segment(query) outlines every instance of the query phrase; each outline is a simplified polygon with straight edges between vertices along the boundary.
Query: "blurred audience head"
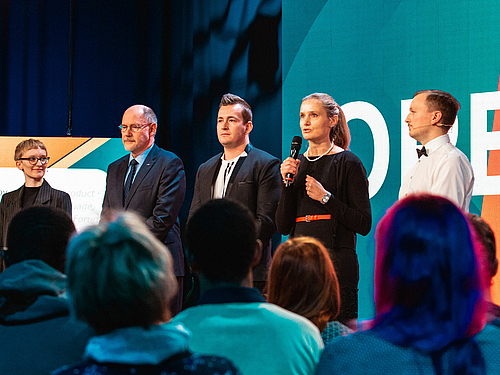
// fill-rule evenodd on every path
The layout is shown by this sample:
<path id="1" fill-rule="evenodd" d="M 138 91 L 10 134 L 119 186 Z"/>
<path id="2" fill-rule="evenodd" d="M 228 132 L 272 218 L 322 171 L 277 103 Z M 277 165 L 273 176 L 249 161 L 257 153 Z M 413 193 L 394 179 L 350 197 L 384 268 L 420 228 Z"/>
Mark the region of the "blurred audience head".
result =
<path id="1" fill-rule="evenodd" d="M 469 213 L 467 216 L 470 222 L 474 228 L 482 244 L 482 248 L 484 252 L 484 258 L 488 276 L 490 280 L 497 274 L 498 268 L 498 260 L 496 256 L 496 242 L 494 233 L 489 225 L 482 218 L 477 215 Z"/>
<path id="2" fill-rule="evenodd" d="M 340 306 L 339 286 L 334 268 L 328 252 L 322 243 L 313 237 L 297 237 L 289 239 L 278 247 L 273 257 L 268 278 L 268 301 L 309 319 L 323 332 L 328 321 L 337 317 Z"/>
<path id="3" fill-rule="evenodd" d="M 186 231 L 187 249 L 191 262 L 208 281 L 216 283 L 226 283 L 239 284 L 249 275 L 249 271 L 256 262 L 256 247 L 257 241 L 254 221 L 250 212 L 238 203 L 224 199 L 216 199 L 208 202 L 197 210 L 189 220 Z"/>
<path id="4" fill-rule="evenodd" d="M 59 271 L 64 272 L 66 257 L 66 248 L 71 237 L 75 231 L 75 227 L 71 218 L 66 212 L 59 209 L 47 206 L 34 206 L 18 212 L 11 221 L 8 228 L 7 237 L 7 249 L 5 259 L 5 263 L 8 268 L 11 265 L 25 260 L 34 259 L 38 259 L 43 261 Z"/>
<path id="5" fill-rule="evenodd" d="M 456 356 L 453 369 L 454 373 L 469 373 L 461 371 L 475 367 L 482 358 L 476 342 L 467 339 L 482 329 L 486 321 L 485 284 L 482 262 L 474 232 L 464 214 L 455 204 L 443 197 L 422 194 L 410 196 L 395 203 L 381 220 L 376 230 L 375 283 L 376 318 L 372 329 L 382 337 L 395 344 L 435 353 L 439 355 L 445 348 L 456 347 Z M 436 371 L 440 365 L 435 361 Z"/>
<path id="6" fill-rule="evenodd" d="M 68 292 L 70 296 L 71 307 L 76 317 L 92 326 L 99 335 L 122 327 L 139 326 L 145 327 L 170 320 L 169 304 L 177 289 L 177 283 L 174 275 L 172 258 L 168 249 L 152 235 L 141 219 L 131 213 L 120 213 L 113 221 L 86 229 L 71 241 L 68 247 L 66 271 L 68 278 Z"/>

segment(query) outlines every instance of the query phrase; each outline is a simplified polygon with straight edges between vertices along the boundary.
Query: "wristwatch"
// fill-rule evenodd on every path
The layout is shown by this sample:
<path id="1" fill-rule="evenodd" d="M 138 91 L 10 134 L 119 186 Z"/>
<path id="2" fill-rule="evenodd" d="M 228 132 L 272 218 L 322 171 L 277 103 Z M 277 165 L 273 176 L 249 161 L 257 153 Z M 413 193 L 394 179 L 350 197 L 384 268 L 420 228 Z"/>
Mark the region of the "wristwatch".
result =
<path id="1" fill-rule="evenodd" d="M 329 200 L 330 199 L 332 194 L 331 193 L 327 191 L 325 195 L 323 196 L 321 200 L 322 204 L 326 204 Z"/>

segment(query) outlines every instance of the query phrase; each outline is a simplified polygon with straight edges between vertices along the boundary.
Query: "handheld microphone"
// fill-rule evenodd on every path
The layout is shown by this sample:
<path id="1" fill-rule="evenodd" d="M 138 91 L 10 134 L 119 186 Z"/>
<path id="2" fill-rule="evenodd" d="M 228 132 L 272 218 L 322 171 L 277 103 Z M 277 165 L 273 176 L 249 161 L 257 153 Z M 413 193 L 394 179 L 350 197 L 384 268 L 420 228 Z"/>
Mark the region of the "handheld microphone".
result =
<path id="1" fill-rule="evenodd" d="M 300 150 L 302 145 L 302 138 L 299 136 L 294 136 L 294 137 L 291 144 L 291 150 L 290 155 L 293 159 L 297 159 Z M 285 177 L 285 187 L 289 187 L 293 181 L 294 176 L 290 173 L 287 173 Z"/>

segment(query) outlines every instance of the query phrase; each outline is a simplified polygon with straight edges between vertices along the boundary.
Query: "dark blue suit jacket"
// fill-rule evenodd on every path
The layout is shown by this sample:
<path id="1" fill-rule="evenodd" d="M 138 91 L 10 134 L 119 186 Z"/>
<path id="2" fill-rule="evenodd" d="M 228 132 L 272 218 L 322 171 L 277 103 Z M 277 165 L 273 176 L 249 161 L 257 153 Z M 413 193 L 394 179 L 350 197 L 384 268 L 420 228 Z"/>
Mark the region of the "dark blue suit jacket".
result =
<path id="1" fill-rule="evenodd" d="M 132 211 L 144 218 L 147 226 L 156 237 L 167 246 L 172 254 L 174 262 L 174 271 L 176 276 L 184 276 L 184 257 L 180 234 L 180 227 L 178 219 L 178 214 L 184 199 L 186 184 L 184 167 L 182 161 L 173 153 L 162 149 L 154 145 L 137 174 L 124 204 L 123 201 L 123 189 L 128 166 L 129 154 L 110 164 L 107 172 L 106 189 L 101 217 L 106 217 L 110 210 L 125 211 Z"/>
<path id="2" fill-rule="evenodd" d="M 245 149 L 247 156 L 240 158 L 234 168 L 227 186 L 225 198 L 239 202 L 254 214 L 257 235 L 264 245 L 263 253 L 260 264 L 254 270 L 254 281 L 266 281 L 267 271 L 271 257 L 270 239 L 276 231 L 275 216 L 280 193 L 281 176 L 279 170 L 280 160 L 269 154 L 248 144 Z M 220 169 L 222 152 L 200 165 L 197 173 L 193 198 L 190 209 L 188 220 L 198 208 L 213 198 L 214 185 Z"/>

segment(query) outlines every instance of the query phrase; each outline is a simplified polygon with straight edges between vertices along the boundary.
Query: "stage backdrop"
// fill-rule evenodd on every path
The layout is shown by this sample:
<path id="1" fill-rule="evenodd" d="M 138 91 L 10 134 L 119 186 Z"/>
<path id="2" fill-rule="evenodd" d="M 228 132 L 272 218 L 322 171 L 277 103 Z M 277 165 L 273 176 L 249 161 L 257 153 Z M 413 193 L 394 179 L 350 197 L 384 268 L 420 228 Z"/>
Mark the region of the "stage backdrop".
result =
<path id="1" fill-rule="evenodd" d="M 346 2 L 327 0 L 308 1 L 302 0 L 283 0 L 283 134 L 282 141 L 283 157 L 288 156 L 291 141 L 294 135 L 300 135 L 298 116 L 301 98 L 313 92 L 327 92 L 343 107 L 349 123 L 352 139 L 350 148 L 363 162 L 369 176 L 373 221 L 372 232 L 366 237 L 359 236 L 357 249 L 360 265 L 360 318 L 369 318 L 374 314 L 373 299 L 374 228 L 386 209 L 397 199 L 402 177 L 416 159 L 415 141 L 410 138 L 404 122 L 413 93 L 423 89 L 440 89 L 452 93 L 461 103 L 457 124 L 452 128 L 451 139 L 470 159 L 474 169 L 476 181 L 470 211 L 481 215 L 492 226 L 500 243 L 500 176 L 500 110 L 499 78 L 500 68 L 500 14 L 497 0 L 465 1 L 450 0 L 434 1 L 397 1 L 375 0 L 370 2 L 357 0 Z M 497 281 L 492 290 L 496 303 L 500 302 L 500 291 Z"/>

